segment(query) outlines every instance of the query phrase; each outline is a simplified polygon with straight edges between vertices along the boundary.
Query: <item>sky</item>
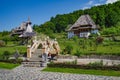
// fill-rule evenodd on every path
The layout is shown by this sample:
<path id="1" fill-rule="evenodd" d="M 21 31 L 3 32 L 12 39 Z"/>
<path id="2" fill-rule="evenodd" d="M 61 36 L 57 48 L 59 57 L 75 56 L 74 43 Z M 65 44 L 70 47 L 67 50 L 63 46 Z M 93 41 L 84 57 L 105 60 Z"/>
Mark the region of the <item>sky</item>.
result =
<path id="1" fill-rule="evenodd" d="M 112 3 L 118 1 L 116 0 L 0 0 L 0 31 L 8 30 L 9 31 L 14 28 L 20 26 L 21 23 L 25 21 L 27 21 L 28 17 L 30 17 L 30 19 L 32 23 L 32 24 L 36 24 L 39 25 L 45 23 L 45 22 L 50 20 L 51 17 L 55 17 L 58 14 L 66 14 L 72 12 L 76 10 L 85 9 L 89 8 L 93 6 L 96 6 L 104 4 Z"/>

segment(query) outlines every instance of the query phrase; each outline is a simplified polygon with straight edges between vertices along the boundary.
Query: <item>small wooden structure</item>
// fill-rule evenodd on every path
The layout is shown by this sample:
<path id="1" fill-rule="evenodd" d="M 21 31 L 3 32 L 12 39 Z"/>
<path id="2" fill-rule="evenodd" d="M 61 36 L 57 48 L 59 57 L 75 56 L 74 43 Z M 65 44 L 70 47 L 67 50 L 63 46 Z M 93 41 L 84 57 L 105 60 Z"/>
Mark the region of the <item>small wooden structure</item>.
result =
<path id="1" fill-rule="evenodd" d="M 59 44 L 58 43 L 56 39 L 54 40 L 52 40 L 48 38 L 44 40 L 38 39 L 40 40 L 34 40 L 34 42 L 32 46 L 28 46 L 27 51 L 27 57 L 28 59 L 32 58 L 32 56 L 36 55 L 36 51 L 38 48 L 40 44 L 41 46 L 41 52 L 39 53 L 42 55 L 42 59 L 44 59 L 41 61 L 47 61 L 48 57 L 50 58 L 51 56 L 52 59 L 59 54 L 60 50 Z M 42 53 L 43 54 L 41 54 L 41 53 Z"/>

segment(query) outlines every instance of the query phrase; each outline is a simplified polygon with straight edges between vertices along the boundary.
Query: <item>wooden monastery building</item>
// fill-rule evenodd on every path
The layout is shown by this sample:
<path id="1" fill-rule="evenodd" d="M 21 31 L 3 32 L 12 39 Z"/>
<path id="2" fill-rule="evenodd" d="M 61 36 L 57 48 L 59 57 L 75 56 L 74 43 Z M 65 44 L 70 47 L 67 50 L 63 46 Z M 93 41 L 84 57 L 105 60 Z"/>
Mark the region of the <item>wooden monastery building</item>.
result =
<path id="1" fill-rule="evenodd" d="M 79 18 L 78 19 L 67 31 L 68 31 L 68 38 L 72 38 L 74 36 L 83 37 L 88 38 L 92 32 L 93 33 L 100 35 L 99 34 L 98 30 L 99 28 L 91 18 L 89 15 L 83 15 Z"/>
<path id="2" fill-rule="evenodd" d="M 12 29 L 12 35 L 11 33 L 12 36 L 17 35 L 20 37 L 24 38 L 31 37 L 35 35 L 35 33 L 32 28 L 31 24 L 32 24 L 29 18 L 28 17 L 28 21 L 24 22 L 18 27 L 14 29 Z"/>

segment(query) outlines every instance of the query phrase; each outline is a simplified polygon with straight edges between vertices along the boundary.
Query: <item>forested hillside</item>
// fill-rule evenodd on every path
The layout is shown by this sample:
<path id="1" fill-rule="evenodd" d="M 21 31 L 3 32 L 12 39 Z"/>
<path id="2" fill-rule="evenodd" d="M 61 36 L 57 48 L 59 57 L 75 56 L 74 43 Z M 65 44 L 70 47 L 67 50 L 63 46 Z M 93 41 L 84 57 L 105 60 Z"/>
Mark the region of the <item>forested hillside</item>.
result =
<path id="1" fill-rule="evenodd" d="M 120 24 L 120 1 L 117 2 L 112 4 L 107 4 L 99 6 L 95 6 L 89 9 L 82 10 L 78 10 L 68 14 L 63 14 L 61 15 L 59 14 L 54 17 L 51 17 L 50 21 L 43 23 L 45 24 L 39 25 L 35 25 L 33 26 L 34 30 L 38 32 L 42 32 L 46 34 L 53 33 L 51 32 L 58 33 L 64 32 L 67 26 L 74 23 L 81 15 L 85 14 L 89 14 L 95 22 L 96 24 L 100 25 L 103 34 L 116 34 L 120 33 L 120 26 L 119 28 Z"/>

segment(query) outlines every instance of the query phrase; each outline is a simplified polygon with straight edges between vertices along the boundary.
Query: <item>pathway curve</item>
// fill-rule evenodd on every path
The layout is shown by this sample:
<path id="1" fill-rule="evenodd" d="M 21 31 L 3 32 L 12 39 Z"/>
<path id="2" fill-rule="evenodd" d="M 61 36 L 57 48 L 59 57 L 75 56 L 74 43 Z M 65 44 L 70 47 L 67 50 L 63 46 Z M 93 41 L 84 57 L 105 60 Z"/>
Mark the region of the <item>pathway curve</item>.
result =
<path id="1" fill-rule="evenodd" d="M 88 75 L 74 74 L 65 73 L 51 72 L 44 72 L 40 71 L 44 68 L 27 67 L 23 67 L 21 64 L 21 66 L 14 68 L 16 69 L 10 70 L 6 70 L 0 69 L 0 80 L 120 80 L 120 77 L 114 77 L 100 76 Z"/>

